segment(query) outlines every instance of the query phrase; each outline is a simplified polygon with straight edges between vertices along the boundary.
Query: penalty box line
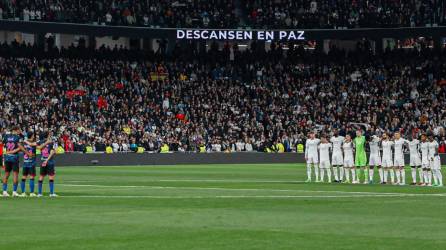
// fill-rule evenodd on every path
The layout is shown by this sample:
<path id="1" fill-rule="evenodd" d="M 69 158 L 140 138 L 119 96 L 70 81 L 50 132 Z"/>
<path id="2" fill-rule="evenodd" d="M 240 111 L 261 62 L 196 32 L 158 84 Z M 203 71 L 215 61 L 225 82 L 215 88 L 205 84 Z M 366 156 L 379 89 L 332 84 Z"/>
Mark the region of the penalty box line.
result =
<path id="1" fill-rule="evenodd" d="M 233 191 L 260 191 L 283 192 L 295 192 L 318 193 L 333 193 L 344 194 L 348 195 L 355 194 L 355 196 L 361 195 L 368 196 L 380 195 L 395 196 L 406 196 L 404 197 L 413 196 L 440 196 L 438 197 L 446 196 L 446 193 L 429 194 L 419 193 L 399 193 L 377 192 L 360 192 L 356 191 L 350 192 L 351 191 L 319 190 L 302 190 L 298 189 L 294 190 L 288 189 L 251 189 L 253 188 L 245 189 L 233 188 L 211 187 L 183 187 L 161 186 L 156 186 L 134 185 L 108 185 L 86 184 L 59 184 L 59 186 L 74 187 L 82 187 L 105 188 L 115 189 L 120 188 L 135 188 L 142 189 L 140 188 L 153 189 L 173 189 L 206 190 Z M 283 196 L 288 196 L 287 194 Z M 321 195 L 317 197 L 324 196 Z"/>

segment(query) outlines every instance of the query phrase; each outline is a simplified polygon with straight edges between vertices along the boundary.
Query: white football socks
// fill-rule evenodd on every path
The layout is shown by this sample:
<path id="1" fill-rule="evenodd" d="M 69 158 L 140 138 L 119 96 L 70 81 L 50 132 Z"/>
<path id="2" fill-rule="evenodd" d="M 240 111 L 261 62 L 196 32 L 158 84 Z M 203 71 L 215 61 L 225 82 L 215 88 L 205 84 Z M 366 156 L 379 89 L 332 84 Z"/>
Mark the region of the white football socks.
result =
<path id="1" fill-rule="evenodd" d="M 312 181 L 311 180 L 311 171 L 312 173 L 311 168 L 311 164 L 309 163 L 307 163 L 307 176 L 308 180 Z"/>
<path id="2" fill-rule="evenodd" d="M 321 175 L 320 179 L 323 183 L 324 181 L 325 169 L 324 168 L 320 168 L 320 177 Z"/>
<path id="3" fill-rule="evenodd" d="M 389 170 L 390 174 L 391 182 L 394 183 L 395 181 L 395 176 L 394 169 L 390 168 Z"/>
<path id="4" fill-rule="evenodd" d="M 339 167 L 333 167 L 333 170 L 335 181 L 339 181 L 338 172 Z"/>
<path id="5" fill-rule="evenodd" d="M 435 185 L 438 185 L 438 179 L 437 170 L 435 169 L 430 170 L 432 171 L 433 179 Z"/>
<path id="6" fill-rule="evenodd" d="M 412 183 L 417 183 L 417 173 L 416 168 L 411 168 Z"/>
<path id="7" fill-rule="evenodd" d="M 345 169 L 345 173 L 346 181 L 349 182 L 350 182 L 350 178 L 349 169 Z"/>
<path id="8" fill-rule="evenodd" d="M 443 186 L 443 179 L 441 171 L 441 169 L 437 169 L 437 176 L 439 183 L 437 183 L 441 186 Z"/>
<path id="9" fill-rule="evenodd" d="M 356 182 L 357 181 L 356 172 L 354 168 L 351 169 L 352 177 L 352 182 Z"/>
<path id="10" fill-rule="evenodd" d="M 424 172 L 422 168 L 420 168 L 422 167 L 418 168 L 418 170 L 420 182 L 424 183 Z"/>
<path id="11" fill-rule="evenodd" d="M 400 172 L 399 168 L 398 170 L 397 168 L 395 171 L 397 182 L 397 183 L 401 183 Z"/>
<path id="12" fill-rule="evenodd" d="M 400 170 L 401 178 L 401 182 L 400 183 L 404 185 L 405 184 L 406 174 L 404 169 L 400 169 L 399 172 Z"/>
<path id="13" fill-rule="evenodd" d="M 345 171 L 343 166 L 341 166 L 340 169 L 340 181 L 343 181 L 344 177 L 344 173 Z"/>
<path id="14" fill-rule="evenodd" d="M 430 186 L 432 183 L 432 172 L 431 171 L 427 171 L 428 183 Z"/>
<path id="15" fill-rule="evenodd" d="M 328 167 L 327 172 L 328 182 L 331 183 L 332 179 L 331 178 L 332 172 L 331 174 L 331 169 L 329 168 Z"/>
<path id="16" fill-rule="evenodd" d="M 424 182 L 424 183 L 428 184 L 429 182 L 429 178 L 428 177 L 429 175 L 427 170 L 423 170 Z"/>
<path id="17" fill-rule="evenodd" d="M 384 182 L 383 168 L 379 168 L 378 170 L 381 184 L 383 182 Z"/>

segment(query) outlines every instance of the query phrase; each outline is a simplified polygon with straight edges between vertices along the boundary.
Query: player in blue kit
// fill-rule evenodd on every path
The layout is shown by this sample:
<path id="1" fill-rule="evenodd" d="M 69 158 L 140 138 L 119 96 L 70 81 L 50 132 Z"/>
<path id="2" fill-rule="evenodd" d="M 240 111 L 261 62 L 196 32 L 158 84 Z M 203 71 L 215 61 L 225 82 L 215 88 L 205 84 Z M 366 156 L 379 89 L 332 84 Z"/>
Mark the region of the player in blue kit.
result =
<path id="1" fill-rule="evenodd" d="M 5 156 L 5 174 L 3 178 L 3 197 L 10 197 L 7 191 L 8 185 L 8 180 L 11 172 L 13 172 L 13 190 L 12 197 L 18 197 L 19 195 L 17 192 L 18 183 L 19 167 L 19 152 L 21 151 L 25 152 L 24 148 L 20 142 L 20 129 L 17 127 L 13 127 L 10 134 L 6 134 L 3 138 L 3 143 L 6 149 Z"/>
<path id="2" fill-rule="evenodd" d="M 32 132 L 27 132 L 27 140 L 24 141 L 24 145 L 25 151 L 29 153 L 24 155 L 24 163 L 22 171 L 21 190 L 21 197 L 26 197 L 26 181 L 29 177 L 30 181 L 29 182 L 29 187 L 30 197 L 35 197 L 36 195 L 34 192 L 34 181 L 36 174 L 36 149 L 40 150 L 46 146 L 51 140 L 47 140 L 44 144 L 39 145 L 36 143 L 35 134 Z"/>
<path id="3" fill-rule="evenodd" d="M 41 151 L 41 159 L 42 163 L 41 163 L 39 180 L 38 185 L 38 197 L 42 197 L 43 181 L 46 175 L 49 179 L 50 197 L 57 197 L 57 196 L 54 191 L 55 166 L 54 157 L 56 153 L 55 149 L 54 148 L 54 144 L 51 140 L 50 142 L 51 135 L 45 136 L 44 134 L 43 138 L 49 138 L 46 144 L 43 140 L 41 140 L 41 144 L 45 144 Z"/>

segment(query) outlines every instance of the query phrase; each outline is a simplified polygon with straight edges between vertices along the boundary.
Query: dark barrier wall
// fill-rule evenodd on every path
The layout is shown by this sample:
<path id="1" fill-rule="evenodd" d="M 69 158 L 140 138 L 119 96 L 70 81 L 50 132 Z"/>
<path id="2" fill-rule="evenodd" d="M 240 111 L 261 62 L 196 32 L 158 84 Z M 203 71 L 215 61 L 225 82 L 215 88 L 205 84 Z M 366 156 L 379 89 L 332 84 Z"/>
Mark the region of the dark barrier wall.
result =
<path id="1" fill-rule="evenodd" d="M 102 166 L 127 165 L 164 165 L 187 164 L 242 164 L 275 163 L 293 163 L 304 162 L 303 154 L 294 154 L 290 153 L 282 154 L 250 153 L 186 153 L 152 154 L 146 153 L 142 154 L 128 153 L 120 153 L 118 154 L 73 154 L 57 155 L 56 162 L 57 166 L 81 166 L 98 165 Z"/>
<path id="2" fill-rule="evenodd" d="M 167 38 L 176 39 L 176 29 L 172 28 L 156 28 L 140 27 L 118 26 L 112 26 L 66 23 L 59 23 L 27 21 L 0 20 L 0 30 L 13 31 L 18 31 L 35 34 L 40 33 L 49 33 L 72 34 L 86 35 L 98 37 L 101 36 L 111 36 L 137 38 Z M 394 38 L 421 37 L 419 36 L 443 37 L 446 33 L 446 27 L 407 27 L 403 28 L 366 28 L 341 30 L 329 29 L 303 29 L 305 32 L 305 40 L 336 39 L 358 39 L 366 37 L 369 39 Z"/>
<path id="3" fill-rule="evenodd" d="M 104 166 L 129 165 L 164 165 L 187 164 L 253 164 L 276 163 L 303 163 L 305 162 L 303 154 L 291 153 L 275 154 L 261 153 L 188 153 L 152 154 L 146 153 L 142 154 L 130 153 L 106 154 L 67 154 L 57 155 L 55 159 L 57 166 L 91 166 L 95 165 Z M 446 164 L 446 155 L 441 155 L 442 165 Z M 406 155 L 406 164 L 409 164 L 409 155 Z"/>

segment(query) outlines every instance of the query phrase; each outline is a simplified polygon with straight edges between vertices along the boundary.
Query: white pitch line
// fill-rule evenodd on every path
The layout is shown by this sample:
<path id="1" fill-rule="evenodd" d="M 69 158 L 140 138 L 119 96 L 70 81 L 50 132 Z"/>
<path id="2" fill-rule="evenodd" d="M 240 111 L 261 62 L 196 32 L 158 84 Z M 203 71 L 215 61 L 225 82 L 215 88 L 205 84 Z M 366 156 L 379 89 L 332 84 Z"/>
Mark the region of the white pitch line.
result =
<path id="1" fill-rule="evenodd" d="M 204 180 L 196 179 L 163 179 L 161 180 L 155 180 L 153 181 L 164 182 L 212 182 L 231 183 L 303 183 L 306 181 L 286 180 L 275 180 L 277 181 L 271 180 L 230 180 L 210 179 L 202 179 Z"/>
<path id="2" fill-rule="evenodd" d="M 163 179 L 159 180 L 155 179 L 150 180 L 150 179 L 147 181 L 158 182 L 207 182 L 228 183 L 305 183 L 305 181 L 287 180 L 245 180 L 241 179 L 235 180 L 213 179 Z M 96 182 L 92 180 L 81 180 L 77 181 L 73 180 L 68 180 L 64 182 L 75 183 L 87 183 Z"/>
<path id="3" fill-rule="evenodd" d="M 303 190 L 295 189 L 297 190 L 269 189 L 242 189 L 214 187 L 183 187 L 161 186 L 148 186 L 140 185 L 136 186 L 132 185 L 125 186 L 105 185 L 81 184 L 59 184 L 60 186 L 75 187 L 86 187 L 109 188 L 137 188 L 160 189 L 179 189 L 202 190 L 208 190 L 231 191 L 261 191 L 284 192 L 298 192 L 321 193 L 333 193 L 348 194 L 371 195 L 393 195 L 416 196 L 446 196 L 446 193 L 429 194 L 417 193 L 401 193 L 367 192 L 356 192 L 329 190 L 326 191 L 322 190 Z"/>
<path id="4" fill-rule="evenodd" d="M 137 199 L 145 198 L 148 199 L 222 199 L 251 198 L 276 199 L 299 198 L 353 198 L 376 197 L 406 197 L 411 195 L 401 194 L 396 195 L 322 195 L 318 196 L 310 195 L 281 195 L 277 196 L 271 195 L 228 195 L 206 196 L 159 196 L 143 195 L 139 196 L 131 195 L 128 196 L 122 195 L 111 196 L 107 195 L 77 195 L 69 196 L 71 195 L 63 196 L 58 196 L 64 198 L 114 198 Z"/>

